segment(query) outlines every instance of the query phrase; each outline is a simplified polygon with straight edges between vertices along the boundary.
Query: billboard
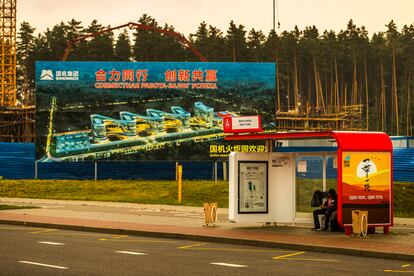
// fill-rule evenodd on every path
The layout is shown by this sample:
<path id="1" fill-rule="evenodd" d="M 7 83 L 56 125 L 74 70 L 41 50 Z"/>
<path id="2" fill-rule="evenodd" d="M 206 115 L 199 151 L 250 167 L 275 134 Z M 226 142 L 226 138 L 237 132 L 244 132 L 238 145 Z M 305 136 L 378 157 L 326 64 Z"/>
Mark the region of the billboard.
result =
<path id="1" fill-rule="evenodd" d="M 222 118 L 246 115 L 260 115 L 264 129 L 272 128 L 275 111 L 275 63 L 181 62 L 36 62 L 36 158 L 40 161 L 91 161 L 95 160 L 150 161 L 161 160 L 182 161 L 203 161 L 225 159 L 231 151 L 252 152 L 266 152 L 265 142 L 226 142 L 224 138 Z"/>
<path id="2" fill-rule="evenodd" d="M 342 169 L 342 196 L 343 218 L 343 224 L 352 224 L 352 218 L 351 214 L 352 210 L 368 210 L 368 222 L 371 224 L 379 224 L 390 223 L 391 217 L 391 208 L 390 204 L 391 194 L 391 161 L 389 152 L 343 152 Z"/>

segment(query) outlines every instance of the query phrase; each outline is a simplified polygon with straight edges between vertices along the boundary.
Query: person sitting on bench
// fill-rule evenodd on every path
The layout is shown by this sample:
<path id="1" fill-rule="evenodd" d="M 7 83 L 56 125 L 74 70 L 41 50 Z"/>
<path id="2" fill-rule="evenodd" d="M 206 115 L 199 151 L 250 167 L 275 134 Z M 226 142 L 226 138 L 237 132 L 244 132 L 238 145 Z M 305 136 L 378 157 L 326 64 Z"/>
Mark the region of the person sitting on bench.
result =
<path id="1" fill-rule="evenodd" d="M 320 206 L 320 209 L 314 210 L 313 213 L 314 223 L 314 227 L 311 229 L 314 230 L 320 229 L 320 225 L 318 215 L 321 214 L 325 215 L 325 220 L 324 225 L 322 229 L 322 231 L 327 231 L 329 227 L 330 218 L 333 212 L 337 210 L 337 195 L 335 190 L 334 189 L 330 189 L 327 194 L 327 199 L 324 204 Z"/>

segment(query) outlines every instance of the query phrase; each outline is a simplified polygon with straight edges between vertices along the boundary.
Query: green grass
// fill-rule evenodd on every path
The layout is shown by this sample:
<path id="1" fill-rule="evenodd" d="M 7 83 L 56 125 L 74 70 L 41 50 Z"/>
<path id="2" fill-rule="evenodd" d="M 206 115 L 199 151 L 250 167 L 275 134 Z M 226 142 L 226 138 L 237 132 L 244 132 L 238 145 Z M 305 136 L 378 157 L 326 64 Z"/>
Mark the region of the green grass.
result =
<path id="1" fill-rule="evenodd" d="M 153 181 L 131 180 L 103 180 L 99 181 L 87 180 L 82 181 L 62 180 L 0 180 L 0 197 L 37 198 L 51 199 L 125 202 L 151 204 L 157 204 L 178 205 L 177 200 L 177 185 L 176 181 Z M 224 181 L 207 181 L 183 180 L 183 195 L 181 205 L 192 206 L 202 206 L 202 202 L 217 202 L 219 207 L 228 208 L 228 183 Z M 414 183 L 402 182 L 394 182 L 394 211 L 396 217 L 414 217 Z M 314 189 L 322 189 L 322 181 L 318 179 L 309 179 L 297 178 L 296 203 L 296 208 L 298 212 L 311 212 L 314 208 L 310 208 L 310 202 Z M 336 188 L 336 180 L 327 180 L 327 188 Z"/>
<path id="2" fill-rule="evenodd" d="M 414 217 L 414 183 L 402 182 L 395 182 L 393 191 L 394 193 L 394 215 L 397 217 Z"/>
<path id="3" fill-rule="evenodd" d="M 172 205 L 177 204 L 177 181 L 147 181 L 125 180 L 78 181 L 66 180 L 0 180 L 0 197 L 34 198 L 76 200 L 123 202 L 154 204 L 163 204 Z M 228 183 L 223 181 L 213 182 L 215 181 L 183 181 L 183 192 L 181 205 L 194 206 L 202 206 L 203 202 L 217 202 L 219 207 L 228 207 Z"/>
<path id="4" fill-rule="evenodd" d="M 27 209 L 38 208 L 40 207 L 30 206 L 24 206 L 8 205 L 0 205 L 0 210 L 4 210 L 19 209 Z"/>

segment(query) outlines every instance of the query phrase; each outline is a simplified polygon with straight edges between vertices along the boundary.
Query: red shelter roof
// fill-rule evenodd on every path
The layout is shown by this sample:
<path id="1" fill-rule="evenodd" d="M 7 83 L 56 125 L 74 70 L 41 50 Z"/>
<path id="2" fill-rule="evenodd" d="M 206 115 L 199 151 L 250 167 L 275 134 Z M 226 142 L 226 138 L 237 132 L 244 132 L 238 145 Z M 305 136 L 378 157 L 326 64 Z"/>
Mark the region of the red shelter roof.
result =
<path id="1" fill-rule="evenodd" d="M 392 143 L 388 135 L 382 132 L 363 132 L 341 131 L 324 131 L 322 132 L 297 132 L 275 133 L 265 133 L 232 135 L 224 137 L 227 140 L 279 140 L 302 139 L 310 139 L 333 138 L 337 141 L 338 149 L 345 151 L 347 150 L 354 151 L 383 151 L 392 152 Z"/>

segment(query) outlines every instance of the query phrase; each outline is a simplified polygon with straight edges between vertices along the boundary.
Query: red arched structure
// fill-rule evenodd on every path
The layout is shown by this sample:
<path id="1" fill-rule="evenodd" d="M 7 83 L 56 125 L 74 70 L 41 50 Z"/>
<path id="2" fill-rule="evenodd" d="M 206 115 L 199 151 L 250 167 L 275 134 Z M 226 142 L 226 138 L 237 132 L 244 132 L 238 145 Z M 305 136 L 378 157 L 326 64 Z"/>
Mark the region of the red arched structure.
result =
<path id="1" fill-rule="evenodd" d="M 73 40 L 68 42 L 66 49 L 62 58 L 62 61 L 66 61 L 69 54 L 74 45 L 87 38 L 95 37 L 104 33 L 110 32 L 114 30 L 121 29 L 127 27 L 130 29 L 136 29 L 152 31 L 168 35 L 174 38 L 195 54 L 202 62 L 206 62 L 207 58 L 199 51 L 193 46 L 191 42 L 182 35 L 176 32 L 172 31 L 165 30 L 160 28 L 138 23 L 130 22 L 129 23 L 114 27 L 110 28 L 97 32 L 85 35 Z"/>

